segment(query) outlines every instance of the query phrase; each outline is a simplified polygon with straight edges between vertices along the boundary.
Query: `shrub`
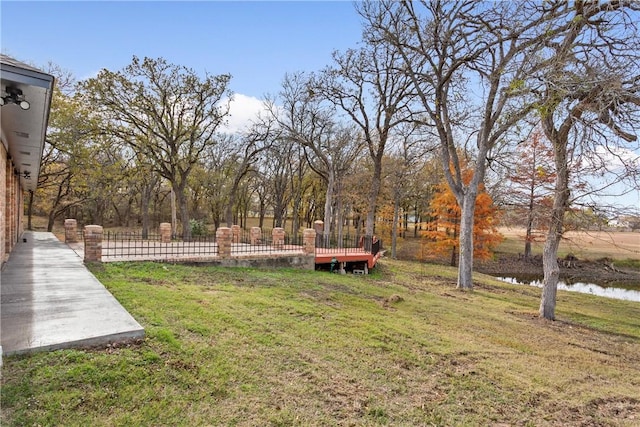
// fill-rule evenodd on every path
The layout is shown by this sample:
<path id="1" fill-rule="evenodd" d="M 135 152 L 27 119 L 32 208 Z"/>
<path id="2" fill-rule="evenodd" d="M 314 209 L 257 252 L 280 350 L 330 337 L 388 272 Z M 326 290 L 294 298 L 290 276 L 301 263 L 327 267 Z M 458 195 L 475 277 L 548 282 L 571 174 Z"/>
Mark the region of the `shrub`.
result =
<path id="1" fill-rule="evenodd" d="M 189 221 L 191 233 L 192 236 L 202 236 L 206 234 L 206 227 L 205 222 L 201 220 L 192 219 Z"/>

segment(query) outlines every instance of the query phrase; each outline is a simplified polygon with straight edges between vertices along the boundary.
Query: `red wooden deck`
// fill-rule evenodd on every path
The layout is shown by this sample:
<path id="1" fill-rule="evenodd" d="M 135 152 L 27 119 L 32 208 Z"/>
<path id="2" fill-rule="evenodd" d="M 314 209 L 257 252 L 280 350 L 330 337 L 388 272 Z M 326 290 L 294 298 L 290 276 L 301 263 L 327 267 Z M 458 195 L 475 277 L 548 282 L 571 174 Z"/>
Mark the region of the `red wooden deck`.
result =
<path id="1" fill-rule="evenodd" d="M 375 255 L 360 248 L 332 248 L 328 249 L 320 248 L 316 248 L 315 260 L 316 264 L 330 264 L 334 258 L 339 262 L 366 262 L 369 269 L 373 268 L 381 255 L 381 251 Z"/>

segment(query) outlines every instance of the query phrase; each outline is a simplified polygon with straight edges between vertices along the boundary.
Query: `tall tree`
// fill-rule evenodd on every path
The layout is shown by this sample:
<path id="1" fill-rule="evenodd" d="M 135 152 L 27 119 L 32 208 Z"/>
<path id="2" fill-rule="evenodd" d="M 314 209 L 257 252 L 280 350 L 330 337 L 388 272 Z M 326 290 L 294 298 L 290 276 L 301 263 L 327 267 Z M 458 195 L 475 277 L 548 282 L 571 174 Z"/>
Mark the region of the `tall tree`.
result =
<path id="1" fill-rule="evenodd" d="M 283 137 L 291 140 L 303 147 L 305 156 L 311 169 L 319 175 L 325 182 L 327 187 L 324 208 L 324 243 L 328 243 L 331 233 L 331 226 L 334 220 L 333 209 L 335 196 L 343 176 L 352 164 L 362 147 L 362 140 L 350 127 L 338 124 L 334 117 L 335 109 L 323 103 L 323 98 L 316 96 L 314 85 L 311 78 L 301 73 L 286 75 L 280 94 L 281 107 L 277 107 L 274 100 L 270 101 L 267 106 L 272 115 L 276 117 Z"/>
<path id="2" fill-rule="evenodd" d="M 476 199 L 486 173 L 488 161 L 514 126 L 534 109 L 534 103 L 523 101 L 522 85 L 526 77 L 545 65 L 535 54 L 553 35 L 564 30 L 566 23 L 556 23 L 553 18 L 567 8 L 558 3 L 552 8 L 541 8 L 538 2 L 499 2 L 488 4 L 475 1 L 452 1 L 437 0 L 418 2 L 384 0 L 363 3 L 359 10 L 367 22 L 369 38 L 382 40 L 401 55 L 403 61 L 398 66 L 411 80 L 426 115 L 417 123 L 432 126 L 439 140 L 441 159 L 446 179 L 461 209 L 459 247 L 458 288 L 471 289 L 473 265 L 473 222 Z M 460 146 L 456 141 L 475 139 L 474 149 L 473 176 L 468 183 L 463 180 L 462 167 L 457 151 Z"/>
<path id="3" fill-rule="evenodd" d="M 243 178 L 251 171 L 254 164 L 260 160 L 260 155 L 269 149 L 277 137 L 277 133 L 273 129 L 274 122 L 272 118 L 255 124 L 242 135 L 235 137 L 235 141 L 233 154 L 235 158 L 235 168 L 232 180 L 228 190 L 228 203 L 225 217 L 228 228 L 233 225 L 233 210 L 235 206 L 237 192 Z"/>
<path id="4" fill-rule="evenodd" d="M 231 77 L 227 74 L 199 76 L 194 70 L 181 66 L 170 64 L 164 59 L 145 58 L 141 60 L 134 56 L 131 64 L 120 71 L 115 72 L 104 69 L 95 77 L 83 82 L 82 86 L 86 99 L 103 119 L 103 130 L 116 136 L 150 161 L 152 166 L 159 175 L 170 182 L 179 204 L 183 238 L 188 239 L 190 234 L 186 189 L 190 173 L 201 158 L 207 147 L 216 143 L 215 135 L 229 111 L 228 103 L 223 102 L 230 97 L 228 86 Z"/>
<path id="5" fill-rule="evenodd" d="M 268 189 L 270 196 L 270 200 L 273 210 L 275 227 L 282 227 L 287 216 L 288 207 L 293 196 L 292 191 L 292 178 L 295 173 L 294 169 L 299 162 L 304 160 L 304 155 L 295 160 L 295 155 L 300 147 L 291 140 L 287 139 L 280 139 L 277 143 L 273 145 L 266 154 L 265 159 L 262 163 L 264 179 L 262 183 Z"/>
<path id="6" fill-rule="evenodd" d="M 550 66 L 533 75 L 534 83 L 543 82 L 541 89 L 533 92 L 539 97 L 537 103 L 543 130 L 553 146 L 556 175 L 551 221 L 543 252 L 544 280 L 539 312 L 541 317 L 554 320 L 559 269 L 557 261 L 557 252 L 564 228 L 565 213 L 571 204 L 571 179 L 573 158 L 580 154 L 592 164 L 598 156 L 598 147 L 609 153 L 615 153 L 620 143 L 637 141 L 637 136 L 634 131 L 640 105 L 640 71 L 638 65 L 640 58 L 640 44 L 636 13 L 640 8 L 638 2 L 613 0 L 600 2 L 577 1 L 570 5 L 562 19 L 568 24 L 565 31 L 550 39 L 543 54 L 552 59 Z M 600 173 L 607 170 L 603 164 Z"/>
<path id="7" fill-rule="evenodd" d="M 390 185 L 391 197 L 393 204 L 393 214 L 391 234 L 391 257 L 396 259 L 401 209 L 406 203 L 405 203 L 412 190 L 412 177 L 416 177 L 424 159 L 427 153 L 433 150 L 431 139 L 417 133 L 418 128 L 410 124 L 406 124 L 399 127 L 399 131 L 394 139 L 390 152 L 389 159 L 389 170 L 385 181 Z"/>
<path id="8" fill-rule="evenodd" d="M 301 226 L 303 199 L 306 189 L 310 186 L 305 181 L 305 176 L 308 170 L 308 165 L 304 160 L 303 152 L 304 148 L 298 145 L 294 149 L 294 153 L 291 163 L 292 172 L 289 177 L 290 180 L 289 187 L 291 191 L 292 217 L 291 231 L 293 240 L 296 241 Z"/>
<path id="9" fill-rule="evenodd" d="M 397 71 L 401 67 L 402 57 L 396 50 L 373 38 L 369 38 L 360 50 L 351 49 L 344 52 L 335 52 L 333 56 L 334 64 L 322 72 L 313 87 L 313 91 L 335 105 L 357 129 L 366 145 L 373 167 L 373 172 L 370 183 L 365 231 L 368 245 L 374 231 L 374 222 L 381 185 L 383 158 L 386 152 L 388 143 L 396 127 L 407 122 L 413 113 L 410 107 L 414 100 L 411 89 L 411 80 L 403 73 Z"/>
<path id="10" fill-rule="evenodd" d="M 202 183 L 204 194 L 211 218 L 216 229 L 226 222 L 226 212 L 229 205 L 229 191 L 237 169 L 237 136 L 226 134 L 220 137 L 216 144 L 209 146 L 206 151 L 203 162 L 203 172 Z"/>

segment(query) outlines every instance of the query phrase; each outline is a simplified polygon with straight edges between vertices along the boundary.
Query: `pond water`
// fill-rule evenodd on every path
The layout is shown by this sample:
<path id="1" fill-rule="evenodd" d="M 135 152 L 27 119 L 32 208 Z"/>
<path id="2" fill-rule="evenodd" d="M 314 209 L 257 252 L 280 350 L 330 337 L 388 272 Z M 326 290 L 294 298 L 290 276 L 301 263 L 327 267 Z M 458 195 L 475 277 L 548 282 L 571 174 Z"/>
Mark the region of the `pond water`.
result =
<path id="1" fill-rule="evenodd" d="M 558 290 L 564 290 L 585 293 L 594 295 L 622 300 L 640 302 L 640 290 L 628 289 L 616 287 L 602 286 L 592 283 L 587 283 L 579 282 L 568 284 L 561 279 L 558 283 Z M 519 277 L 497 277 L 497 279 L 513 284 L 521 284 L 539 287 L 542 287 L 542 279 L 531 279 Z"/>

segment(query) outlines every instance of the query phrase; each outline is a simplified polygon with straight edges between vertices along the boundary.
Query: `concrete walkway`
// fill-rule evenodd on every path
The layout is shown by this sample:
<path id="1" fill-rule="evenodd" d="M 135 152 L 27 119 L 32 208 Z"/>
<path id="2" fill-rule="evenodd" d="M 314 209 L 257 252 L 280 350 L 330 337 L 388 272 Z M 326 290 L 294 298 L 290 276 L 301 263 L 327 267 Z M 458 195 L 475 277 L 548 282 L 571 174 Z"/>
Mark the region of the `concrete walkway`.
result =
<path id="1" fill-rule="evenodd" d="M 138 323 L 85 267 L 81 258 L 65 244 L 59 241 L 52 233 L 40 232 L 25 232 L 26 243 L 21 240 L 14 249 L 1 274 L 0 341 L 4 355 L 83 346 L 104 345 L 110 342 L 144 337 L 144 330 Z"/>

